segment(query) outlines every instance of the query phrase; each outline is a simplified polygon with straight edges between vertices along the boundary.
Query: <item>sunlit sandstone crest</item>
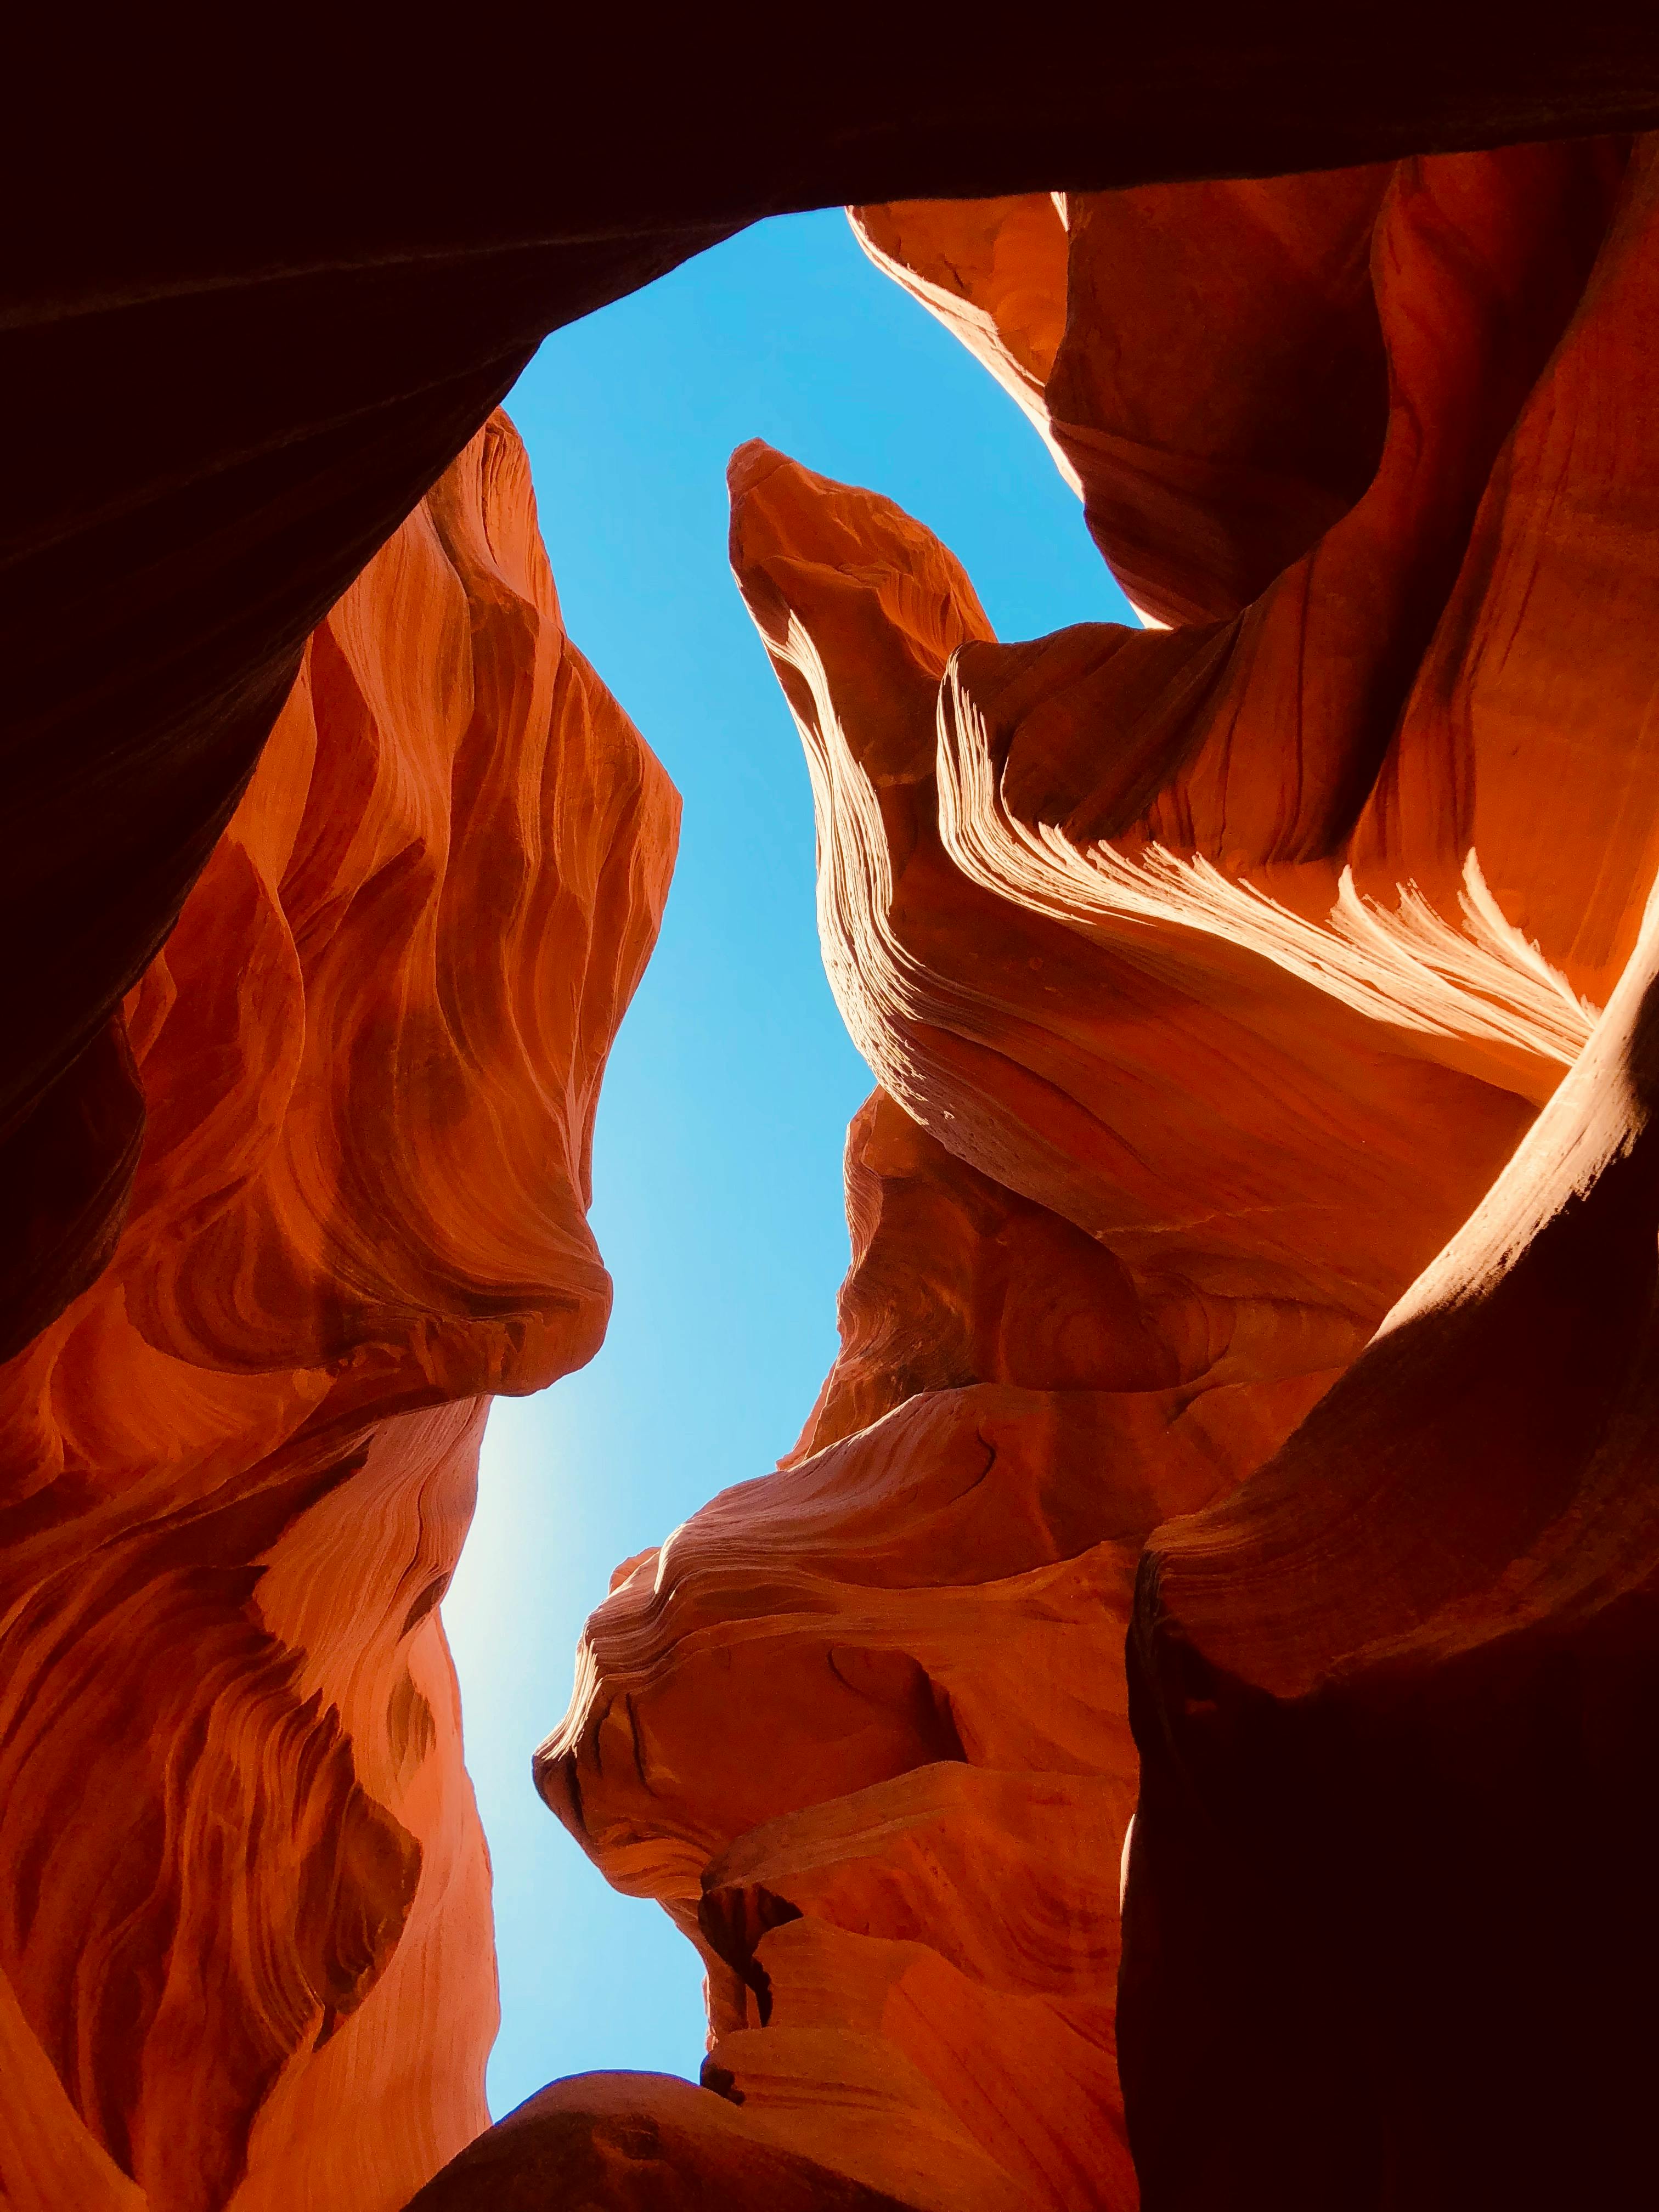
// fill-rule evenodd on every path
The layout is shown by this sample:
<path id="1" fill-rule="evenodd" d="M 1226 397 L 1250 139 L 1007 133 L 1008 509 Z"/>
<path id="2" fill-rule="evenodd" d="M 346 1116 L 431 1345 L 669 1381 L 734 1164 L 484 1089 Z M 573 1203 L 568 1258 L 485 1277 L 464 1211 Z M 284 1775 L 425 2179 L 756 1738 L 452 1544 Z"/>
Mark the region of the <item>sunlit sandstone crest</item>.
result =
<path id="1" fill-rule="evenodd" d="M 1094 624 L 1003 644 L 951 554 L 891 502 L 750 444 L 732 461 L 732 564 L 805 744 L 818 817 L 821 936 L 836 996 L 878 1085 L 848 1133 L 842 1349 L 793 1451 L 621 1570 L 582 1638 L 574 1700 L 536 1760 L 548 1805 L 618 1888 L 662 1902 L 708 1968 L 704 2081 L 578 2076 L 487 2129 L 481 2070 L 495 2017 L 487 1875 L 438 1606 L 465 1528 L 488 1397 L 548 1383 L 597 1347 L 610 1287 L 586 1225 L 587 1151 L 602 1062 L 654 937 L 675 844 L 676 802 L 656 762 L 565 637 L 515 434 L 495 416 L 317 627 L 255 775 L 87 1079 L 149 1115 L 129 1210 L 114 1236 L 137 1114 L 83 1129 L 94 1182 L 11 1316 L 69 1303 L 0 1370 L 0 2197 L 22 2212 L 498 2212 L 570 2205 L 931 2212 L 1401 2212 L 1640 2202 L 1652 2185 L 1646 1989 L 1659 1965 L 1650 1726 L 1659 1693 L 1653 887 L 1659 854 L 1659 144 L 1587 137 L 1285 178 L 857 208 L 869 253 L 960 335 L 1033 420 L 1131 600 L 1164 629 Z"/>
<path id="2" fill-rule="evenodd" d="M 1632 1669 L 1652 1536 L 1624 1390 L 1655 1237 L 1644 1141 L 1642 911 L 1655 866 L 1657 544 L 1651 473 L 1658 279 L 1650 146 L 1541 146 L 1276 184 L 858 211 L 865 239 L 1015 390 L 1084 495 L 1096 541 L 1167 634 L 1098 625 L 1003 647 L 951 555 L 892 505 L 751 446 L 732 464 L 733 566 L 803 734 L 818 806 L 823 951 L 845 1018 L 883 1084 L 848 1140 L 854 1266 L 842 1301 L 843 1358 L 785 1469 L 726 1493 L 629 1572 L 589 1625 L 572 1710 L 541 1755 L 543 1793 L 619 1887 L 661 1898 L 708 1964 L 711 2083 L 750 2134 L 906 2205 L 1128 2206 L 1178 2206 L 1473 2202 L 1478 2155 L 1532 2203 L 1558 2154 L 1548 2137 L 1477 2153 L 1550 2039 L 1523 1972 L 1589 2002 L 1595 1977 L 1437 1831 L 1436 1804 L 1549 1881 L 1528 1741 L 1552 1743 L 1597 1814 L 1591 1862 L 1637 1801 L 1619 1756 L 1564 1718 L 1549 1668 Z M 1485 2120 L 1472 2137 L 1421 2061 L 1417 1983 L 1490 2042 L 1490 2063 L 1439 2057 Z M 744 2201 L 726 2123 L 653 2202 L 690 2203 L 714 2175 Z M 1164 305 L 1174 263 L 1205 283 L 1186 372 Z M 1455 1666 L 1513 1716 L 1495 1767 L 1486 1702 L 1449 1706 L 1435 1686 Z M 1115 1874 L 1137 1790 L 1120 2020 Z M 1328 1865 L 1286 1843 L 1291 1807 L 1342 1850 Z M 1314 1699 L 1299 1755 L 1270 1701 Z M 568 2126 L 588 2090 L 550 2091 L 544 2127 Z M 466 2204 L 465 2160 L 430 2203 Z"/>

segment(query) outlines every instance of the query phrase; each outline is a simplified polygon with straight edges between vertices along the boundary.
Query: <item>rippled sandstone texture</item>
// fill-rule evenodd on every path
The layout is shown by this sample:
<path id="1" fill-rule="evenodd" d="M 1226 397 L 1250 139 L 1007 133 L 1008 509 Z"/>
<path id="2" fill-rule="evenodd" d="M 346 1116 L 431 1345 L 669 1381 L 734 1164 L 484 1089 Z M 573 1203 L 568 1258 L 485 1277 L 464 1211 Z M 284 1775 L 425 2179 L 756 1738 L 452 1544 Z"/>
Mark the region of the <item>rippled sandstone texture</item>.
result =
<path id="1" fill-rule="evenodd" d="M 313 634 L 255 779 L 125 1014 L 149 1123 L 126 1226 L 108 1269 L 0 1378 L 0 2198 L 16 2212 L 390 2212 L 486 2124 L 482 2073 L 496 2015 L 487 1857 L 465 1770 L 454 1678 L 437 1610 L 471 1510 L 478 1441 L 489 1393 L 535 1389 L 590 1357 L 605 1326 L 611 1288 L 585 1221 L 592 1119 L 605 1051 L 653 939 L 674 847 L 678 804 L 658 764 L 564 635 L 517 434 L 499 415 L 475 439 Z"/>
<path id="2" fill-rule="evenodd" d="M 0 546 L 6 866 L 0 872 L 0 939 L 30 950 L 0 970 L 0 1359 L 21 1348 L 94 1278 L 114 1247 L 139 1151 L 143 1107 L 118 1017 L 239 801 L 315 624 L 505 395 L 542 337 L 762 216 L 853 200 L 1241 175 L 1659 121 L 1659 15 L 1623 0 L 1511 0 L 1498 39 L 1486 7 L 1394 0 L 1385 26 L 1304 0 L 1189 0 L 1179 14 L 1096 9 L 1054 40 L 1003 40 L 992 70 L 977 40 L 940 37 L 937 9 L 888 5 L 875 32 L 816 38 L 810 60 L 739 9 L 657 20 L 491 0 L 477 46 L 479 96 L 457 97 L 467 64 L 444 23 L 292 0 L 247 68 L 240 51 L 185 21 L 121 16 L 90 41 L 74 11 L 33 10 L 9 55 L 21 98 L 0 142 L 5 204 L 22 210 L 0 278 L 0 382 L 12 428 Z M 742 128 L 710 130 L 741 83 Z M 569 88 L 548 129 L 548 87 Z"/>
<path id="3" fill-rule="evenodd" d="M 1035 419 L 1083 495 L 1096 543 L 1162 632 L 1100 624 L 1002 646 L 950 554 L 895 507 L 751 446 L 733 459 L 732 563 L 805 738 L 819 811 L 821 933 L 842 1010 L 883 1085 L 850 1133 L 842 1352 L 794 1454 L 623 1567 L 584 1638 L 573 1706 L 538 1761 L 543 1794 L 617 1886 L 663 1901 L 708 1965 L 711 2100 L 647 2076 L 562 2083 L 433 2184 L 422 2207 L 459 2212 L 514 2172 L 619 2204 L 763 2203 L 756 2161 L 787 2152 L 912 2208 L 1130 2206 L 1241 2208 L 1632 2202 L 1652 2039 L 1629 2002 L 1659 1957 L 1650 1868 L 1659 1818 L 1640 1745 L 1659 1680 L 1649 1338 L 1659 1197 L 1650 1164 L 1651 939 L 1641 930 L 1659 835 L 1656 149 L 1642 140 L 1526 147 L 1310 179 L 857 211 L 870 246 L 972 344 Z M 631 2114 L 653 2193 L 601 2166 Z"/>

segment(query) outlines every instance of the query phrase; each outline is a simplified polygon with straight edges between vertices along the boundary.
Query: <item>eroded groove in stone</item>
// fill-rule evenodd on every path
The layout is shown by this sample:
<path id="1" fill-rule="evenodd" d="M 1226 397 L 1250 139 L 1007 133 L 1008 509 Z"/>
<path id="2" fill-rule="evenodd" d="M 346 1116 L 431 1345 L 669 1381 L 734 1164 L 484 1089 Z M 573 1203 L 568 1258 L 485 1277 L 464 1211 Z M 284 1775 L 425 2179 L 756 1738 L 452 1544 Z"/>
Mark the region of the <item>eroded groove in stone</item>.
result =
<path id="1" fill-rule="evenodd" d="M 733 458 L 732 564 L 805 742 L 818 811 L 823 951 L 842 1011 L 883 1085 L 850 1133 L 842 1352 L 794 1454 L 629 1565 L 587 1627 L 572 1708 L 538 1760 L 543 1794 L 616 1884 L 664 1902 L 708 1966 L 711 2087 L 757 2151 L 787 2148 L 914 2207 L 1132 2205 L 1172 2207 L 1446 2203 L 1560 2203 L 1590 2172 L 1614 2197 L 1640 2148 L 1618 1927 L 1644 1960 L 1658 1931 L 1638 1863 L 1659 1823 L 1627 1753 L 1653 1662 L 1643 1375 L 1656 1206 L 1647 1165 L 1646 902 L 1656 861 L 1653 148 L 1607 141 L 1428 160 L 1316 180 L 856 211 L 867 245 L 999 374 L 1083 492 L 1101 549 L 1165 631 L 1093 626 L 1002 646 L 950 554 L 891 504 L 751 446 Z M 1127 1869 L 1123 2020 L 1116 2011 L 1120 1863 Z M 653 2201 L 694 2203 L 700 2151 Z"/>
<path id="2" fill-rule="evenodd" d="M 0 1377 L 0 2194 L 20 2212 L 322 2212 L 397 2205 L 486 2123 L 481 2072 L 496 2019 L 487 1857 L 462 1759 L 456 1683 L 436 1609 L 469 1521 L 487 1395 L 536 1389 L 590 1356 L 604 1329 L 611 1287 L 586 1226 L 587 1151 L 604 1055 L 653 938 L 673 848 L 677 803 L 659 767 L 564 635 L 518 438 L 500 416 L 480 434 L 317 630 L 252 785 L 125 1012 L 149 1118 L 130 1214 L 108 1269 Z"/>

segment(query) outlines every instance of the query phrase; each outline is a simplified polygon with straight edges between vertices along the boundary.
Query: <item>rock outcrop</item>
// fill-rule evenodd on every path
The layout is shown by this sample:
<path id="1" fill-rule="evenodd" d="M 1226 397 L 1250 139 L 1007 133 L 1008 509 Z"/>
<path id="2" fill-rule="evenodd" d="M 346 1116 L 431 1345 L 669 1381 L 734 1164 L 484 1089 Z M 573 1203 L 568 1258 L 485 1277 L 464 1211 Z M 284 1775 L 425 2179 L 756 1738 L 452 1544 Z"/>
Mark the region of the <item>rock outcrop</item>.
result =
<path id="1" fill-rule="evenodd" d="M 1246 16 L 1221 0 L 1191 0 L 1179 17 L 1090 15 L 1059 41 L 941 40 L 933 11 L 888 9 L 877 29 L 816 40 L 811 59 L 737 13 L 653 24 L 495 0 L 471 58 L 450 37 L 378 9 L 289 9 L 258 40 L 258 65 L 192 23 L 122 19 L 91 41 L 72 12 L 36 10 L 9 56 L 20 97 L 1 149 L 6 204 L 24 210 L 0 283 L 0 379 L 9 420 L 0 656 L 6 674 L 6 835 L 0 937 L 30 951 L 0 975 L 0 1358 L 21 1349 L 100 1272 L 114 1247 L 141 1144 L 143 1102 L 118 1013 L 238 804 L 314 626 L 506 393 L 542 337 L 765 214 L 853 200 L 1267 173 L 1534 136 L 1659 124 L 1659 21 L 1620 0 L 1582 0 L 1569 25 L 1547 0 L 1515 0 L 1496 39 L 1487 9 L 1398 0 L 1377 36 L 1304 0 L 1266 0 Z M 740 121 L 712 131 L 739 87 Z"/>
<path id="2" fill-rule="evenodd" d="M 1206 2209 L 1273 2201 L 1284 2207 L 1638 2201 L 1652 2185 L 1652 2148 L 1638 2081 L 1654 2059 L 1653 2029 L 1628 2000 L 1659 1952 L 1659 1916 L 1648 1870 L 1659 1839 L 1659 1799 L 1640 1746 L 1659 1674 L 1659 1520 L 1652 1498 L 1654 1267 L 1659 1199 L 1653 1164 L 1655 775 L 1659 682 L 1659 147 L 1639 142 L 1589 283 L 1502 453 L 1420 686 L 1455 730 L 1498 740 L 1498 763 L 1456 775 L 1445 798 L 1470 824 L 1514 823 L 1524 923 L 1571 973 L 1641 932 L 1583 1052 L 1479 1209 L 1390 1314 L 1371 1346 L 1279 1456 L 1227 1507 L 1161 1532 L 1143 1565 L 1132 1654 L 1146 1778 L 1131 1877 L 1124 2028 L 1138 2154 L 1150 2202 Z M 1194 2109 L 1213 2117 L 1207 2145 L 1190 2124 Z M 1424 731 L 1408 709 L 1399 750 Z"/>
<path id="3" fill-rule="evenodd" d="M 149 1123 L 125 1230 L 105 1271 L 0 1376 L 0 2197 L 17 2212 L 390 2212 L 486 2124 L 482 2068 L 496 2023 L 488 1862 L 462 1759 L 456 1684 L 436 1610 L 467 1525 L 488 1395 L 538 1389 L 590 1356 L 604 1330 L 611 1288 L 586 1223 L 589 1134 L 605 1051 L 653 939 L 674 847 L 678 805 L 659 767 L 564 635 L 517 435 L 500 416 L 479 434 L 316 630 L 253 781 L 123 1017 Z"/>
<path id="4" fill-rule="evenodd" d="M 1649 1881 L 1659 1808 L 1635 1746 L 1659 1680 L 1658 1526 L 1645 1495 L 1655 1241 L 1650 896 L 1659 854 L 1659 527 L 1650 459 L 1659 445 L 1659 147 L 1606 141 L 1509 149 L 1310 180 L 858 211 L 871 248 L 967 339 L 1032 416 L 1083 495 L 1101 550 L 1164 631 L 1094 625 L 1002 646 L 951 556 L 899 509 L 751 446 L 733 459 L 732 563 L 805 739 L 819 814 L 821 934 L 838 1002 L 883 1086 L 853 1126 L 842 1353 L 794 1454 L 623 1567 L 584 1637 L 572 1708 L 538 1759 L 543 1795 L 619 1888 L 660 1899 L 705 1958 L 711 2023 L 704 2105 L 647 2076 L 565 2083 L 435 2183 L 428 2203 L 459 2212 L 523 2159 L 623 2204 L 623 2180 L 590 2178 L 629 2112 L 651 2144 L 653 2204 L 749 2203 L 737 2142 L 914 2208 L 1225 2208 L 1630 2201 L 1652 2039 L 1626 2002 L 1659 1944 Z"/>
<path id="5" fill-rule="evenodd" d="M 1133 2195 L 1113 2064 L 1118 1867 L 1136 1790 L 1121 1658 L 1137 1558 L 1152 1528 L 1225 1492 L 1285 1436 L 1330 1376 L 1183 1388 L 1120 1261 L 1072 1224 L 957 1162 L 879 1092 L 855 1123 L 848 1152 L 856 1254 L 842 1310 L 846 1350 L 792 1463 L 714 1501 L 658 1551 L 629 1565 L 587 1629 L 571 1712 L 538 1757 L 542 1792 L 618 1887 L 661 1899 L 706 1959 L 712 2039 L 704 2078 L 737 2104 L 751 2142 L 792 2151 L 914 2207 L 1119 2204 Z"/>
<path id="6" fill-rule="evenodd" d="M 1653 880 L 1659 860 L 1659 149 L 1603 133 L 1659 123 L 1659 27 L 1610 0 L 1491 15 L 1405 0 L 1367 47 L 1330 10 L 1197 9 L 986 53 L 899 18 L 799 62 L 781 40 L 496 12 L 489 98 L 457 98 L 454 42 L 359 21 L 276 40 L 230 92 L 214 48 L 50 18 L 9 147 L 28 222 L 5 284 L 0 360 L 16 421 L 4 603 L 9 750 L 0 1188 L 0 2195 L 21 2212 L 259 2212 L 590 2203 L 933 2212 L 1290 2212 L 1643 2201 L 1659 1811 L 1644 1749 L 1659 1680 L 1659 1526 L 1650 1502 L 1656 1242 Z M 609 1289 L 583 1218 L 595 1086 L 661 909 L 675 818 L 661 771 L 564 637 L 515 439 L 490 410 L 543 334 L 765 212 L 853 197 L 869 250 L 970 343 L 1037 425 L 1150 630 L 1101 624 L 1001 644 L 951 556 L 891 504 L 751 446 L 733 462 L 733 564 L 805 741 L 819 815 L 825 960 L 879 1088 L 851 1132 L 842 1350 L 794 1453 L 618 1571 L 537 1775 L 548 1802 L 618 1887 L 664 1903 L 708 1969 L 706 2086 L 618 2075 L 561 2083 L 476 2143 L 494 1998 L 486 1873 L 437 1607 L 465 1524 L 488 1395 L 542 1387 L 593 1350 Z"/>

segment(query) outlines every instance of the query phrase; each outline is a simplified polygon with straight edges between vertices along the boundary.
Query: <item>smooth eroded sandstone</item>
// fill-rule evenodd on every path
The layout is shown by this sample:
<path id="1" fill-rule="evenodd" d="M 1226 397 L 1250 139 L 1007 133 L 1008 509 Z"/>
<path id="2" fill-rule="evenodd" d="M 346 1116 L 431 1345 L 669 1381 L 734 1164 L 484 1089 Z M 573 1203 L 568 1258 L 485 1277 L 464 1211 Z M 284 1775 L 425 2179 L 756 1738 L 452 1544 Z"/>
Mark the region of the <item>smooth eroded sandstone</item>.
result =
<path id="1" fill-rule="evenodd" d="M 1146 1771 L 1130 1883 L 1124 2034 L 1137 2150 L 1150 2199 L 1198 2210 L 1273 2201 L 1286 2207 L 1635 2201 L 1652 2172 L 1643 2090 L 1653 2035 L 1632 1998 L 1659 1950 L 1650 1869 L 1659 1814 L 1643 1742 L 1659 1653 L 1652 1462 L 1654 949 L 1651 896 L 1642 931 L 1583 1053 L 1482 1204 L 1391 1313 L 1370 1347 L 1279 1457 L 1229 1506 L 1161 1532 L 1144 1564 L 1131 1656 Z M 1579 312 L 1523 410 L 1484 501 L 1466 568 L 1400 733 L 1397 816 L 1488 823 L 1527 863 L 1518 918 L 1581 961 L 1624 952 L 1655 871 L 1648 750 L 1659 692 L 1659 517 L 1648 459 L 1659 436 L 1659 168 L 1643 142 Z M 1477 745 L 1489 731 L 1518 759 L 1541 739 L 1560 761 L 1529 779 L 1481 775 Z M 1443 728 L 1463 738 L 1437 786 L 1412 785 Z M 1577 855 L 1597 860 L 1587 897 Z"/>
<path id="2" fill-rule="evenodd" d="M 730 2102 L 674 2076 L 624 2073 L 575 2076 L 553 2084 L 521 2106 L 458 2159 L 413 2200 L 409 2212 L 465 2212 L 486 2203 L 495 2212 L 544 2212 L 550 2206 L 602 2204 L 625 2212 L 659 2212 L 671 2204 L 692 2212 L 904 2212 L 898 2202 L 757 2135 Z"/>
<path id="3" fill-rule="evenodd" d="M 586 1224 L 588 1144 L 604 1056 L 654 936 L 675 840 L 676 800 L 654 759 L 565 638 L 517 435 L 498 416 L 478 435 L 315 632 L 254 781 L 124 1013 L 149 1121 L 125 1229 L 106 1270 L 0 1377 L 0 2195 L 20 2212 L 301 2212 L 396 2206 L 485 2124 L 481 2073 L 496 2018 L 488 1862 L 464 1767 L 456 1685 L 437 1609 L 468 1522 L 488 1394 L 538 1388 L 592 1355 L 607 1316 L 610 1285 Z"/>
<path id="4" fill-rule="evenodd" d="M 1606 135 L 1659 118 L 1655 25 L 1611 6 L 1490 15 L 1410 0 L 1364 34 L 1328 9 L 1103 17 L 1076 41 L 950 42 L 902 17 L 799 58 L 744 27 L 492 20 L 477 86 L 447 32 L 286 24 L 250 76 L 154 23 L 20 64 L 15 254 L 0 344 L 15 430 L 4 544 L 8 827 L 0 1085 L 0 2194 L 27 2212 L 324 2212 L 336 2205 L 834 2203 L 935 2212 L 1309 2212 L 1639 2203 L 1651 2193 L 1656 1526 L 1651 1509 L 1656 795 L 1656 148 Z M 873 255 L 957 330 L 1037 424 L 1152 634 L 1103 623 L 1002 643 L 951 555 L 892 504 L 749 446 L 733 465 L 733 566 L 805 742 L 818 812 L 825 960 L 878 1089 L 850 1133 L 842 1349 L 796 1450 L 618 1571 L 537 1776 L 550 1805 L 617 1886 L 665 1905 L 707 1964 L 711 2041 L 703 2087 L 621 2075 L 561 2084 L 471 2148 L 494 2003 L 486 1875 L 437 1607 L 465 1528 L 487 1396 L 543 1385 L 593 1350 L 609 1289 L 583 1218 L 594 1089 L 661 908 L 674 811 L 655 763 L 564 639 L 514 439 L 489 412 L 543 333 L 763 213 L 848 197 Z"/>
<path id="5" fill-rule="evenodd" d="M 1 1358 L 21 1348 L 94 1278 L 114 1247 L 141 1138 L 142 1101 L 120 1036 L 119 1003 L 159 949 L 246 786 L 315 625 L 505 395 L 545 333 L 635 288 L 764 215 L 907 196 L 1101 188 L 1196 176 L 1233 178 L 1659 122 L 1659 21 L 1622 0 L 1583 0 L 1569 23 L 1548 0 L 1513 0 L 1498 38 L 1483 9 L 1395 0 L 1384 28 L 1294 0 L 1086 15 L 1056 40 L 941 40 L 934 11 L 888 8 L 874 32 L 800 43 L 734 14 L 653 21 L 495 0 L 474 41 L 380 10 L 290 8 L 258 39 L 258 63 L 190 22 L 118 17 L 90 40 L 75 14 L 35 10 L 9 56 L 20 96 L 2 147 L 5 204 L 23 210 L 0 286 L 0 379 L 10 431 L 0 553 L 6 833 L 0 935 L 28 952 L 0 972 Z"/>
<path id="6" fill-rule="evenodd" d="M 583 1638 L 572 1707 L 537 1761 L 543 1795 L 618 1887 L 661 1900 L 705 1958 L 711 2033 L 704 2082 L 752 2138 L 914 2208 L 1407 2206 L 1621 2200 L 1641 2162 L 1646 2038 L 1629 2007 L 1659 1940 L 1644 1869 L 1659 1821 L 1637 1744 L 1655 1669 L 1645 1373 L 1656 1212 L 1649 1152 L 1651 933 L 1640 933 L 1656 858 L 1652 145 L 1593 141 L 1425 160 L 1329 178 L 858 211 L 866 240 L 1034 415 L 1085 495 L 1102 550 L 1167 632 L 1094 625 L 1004 646 L 951 556 L 894 506 L 751 445 L 732 465 L 733 568 L 804 738 L 819 817 L 821 928 L 831 984 L 881 1086 L 849 1133 L 842 1350 L 794 1452 L 623 1567 Z M 559 2127 L 587 2160 L 658 2099 L 618 2075 L 558 2091 Z M 720 2127 L 705 2102 L 653 2172 L 658 2204 L 701 2203 Z"/>

